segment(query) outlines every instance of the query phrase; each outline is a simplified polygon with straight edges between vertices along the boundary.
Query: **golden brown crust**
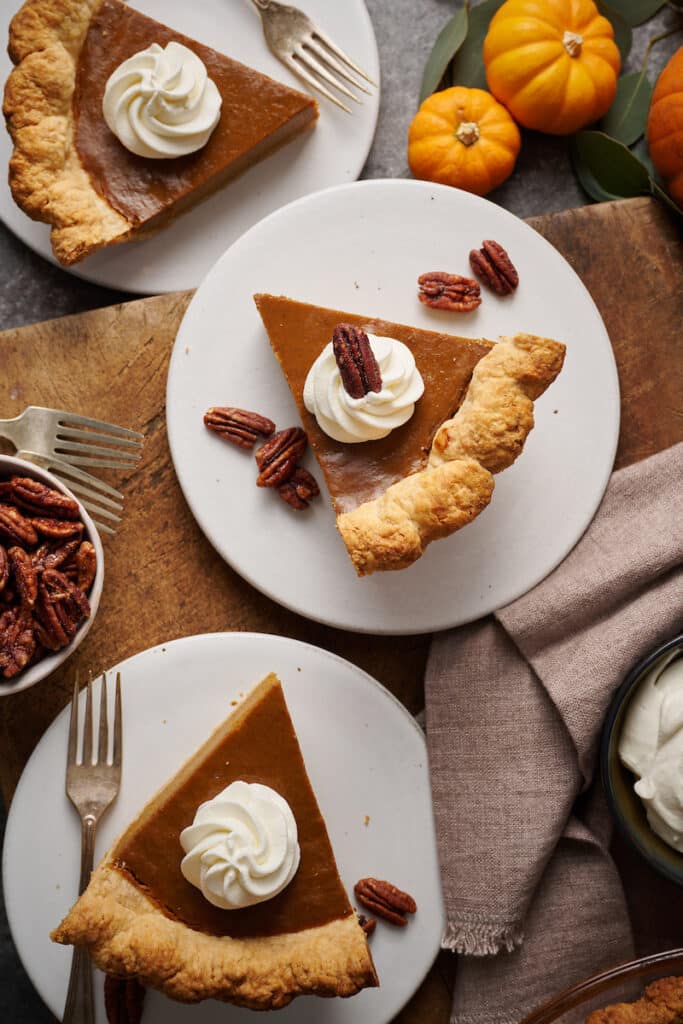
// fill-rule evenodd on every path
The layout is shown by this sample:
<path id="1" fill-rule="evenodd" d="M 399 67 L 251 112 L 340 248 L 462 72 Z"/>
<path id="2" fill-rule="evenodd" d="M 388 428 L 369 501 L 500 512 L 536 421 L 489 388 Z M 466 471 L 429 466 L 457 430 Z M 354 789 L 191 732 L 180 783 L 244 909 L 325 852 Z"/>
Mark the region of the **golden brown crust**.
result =
<path id="1" fill-rule="evenodd" d="M 517 458 L 534 423 L 533 400 L 541 395 L 561 370 L 566 347 L 554 340 L 523 334 L 501 339 L 477 364 L 464 399 L 456 415 L 441 426 L 433 441 L 428 467 L 391 486 L 382 496 L 338 517 L 337 524 L 359 576 L 375 572 L 405 568 L 419 558 L 429 543 L 452 533 L 471 522 L 489 503 L 493 489 L 492 475 L 510 466 Z"/>
<path id="2" fill-rule="evenodd" d="M 159 989 L 175 1000 L 189 1003 L 212 998 L 255 1009 L 274 1009 L 287 1005 L 296 995 L 349 996 L 377 982 L 365 935 L 355 915 L 300 932 L 260 938 L 236 939 L 203 934 L 163 915 L 155 904 L 106 858 L 94 871 L 87 889 L 51 937 L 55 942 L 86 946 L 94 963 L 107 973 L 125 977 L 136 977 L 144 984 Z"/>
<path id="3" fill-rule="evenodd" d="M 644 996 L 636 1002 L 616 1004 L 594 1012 L 587 1018 L 586 1024 L 683 1024 L 683 977 L 667 977 L 656 981 L 646 987 Z"/>
<path id="4" fill-rule="evenodd" d="M 9 53 L 16 66 L 6 82 L 3 108 L 14 147 L 9 170 L 9 183 L 15 201 L 31 218 L 52 224 L 51 241 L 55 256 L 63 265 L 71 265 L 104 246 L 129 238 L 133 225 L 110 206 L 93 188 L 88 175 L 80 163 L 74 144 L 72 102 L 79 53 L 93 14 L 102 0 L 27 0 L 10 23 Z"/>

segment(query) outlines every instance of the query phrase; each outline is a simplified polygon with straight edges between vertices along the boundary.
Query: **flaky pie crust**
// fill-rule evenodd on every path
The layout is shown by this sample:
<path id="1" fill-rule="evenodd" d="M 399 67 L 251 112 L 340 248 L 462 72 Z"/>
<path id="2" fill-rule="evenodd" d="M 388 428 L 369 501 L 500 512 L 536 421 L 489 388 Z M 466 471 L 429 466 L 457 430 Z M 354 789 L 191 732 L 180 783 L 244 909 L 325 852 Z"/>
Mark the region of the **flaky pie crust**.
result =
<path id="1" fill-rule="evenodd" d="M 557 341 L 528 334 L 520 334 L 502 338 L 476 365 L 464 399 L 455 416 L 441 425 L 434 438 L 427 467 L 390 486 L 381 496 L 337 517 L 337 525 L 359 577 L 378 571 L 403 569 L 418 559 L 431 541 L 447 536 L 471 522 L 489 504 L 494 488 L 493 475 L 510 466 L 519 455 L 534 424 L 533 403 L 555 379 L 564 364 L 565 346 Z"/>
<path id="2" fill-rule="evenodd" d="M 643 998 L 631 1003 L 619 1003 L 593 1012 L 587 1019 L 586 1024 L 683 1024 L 683 977 L 666 977 L 647 985 Z"/>

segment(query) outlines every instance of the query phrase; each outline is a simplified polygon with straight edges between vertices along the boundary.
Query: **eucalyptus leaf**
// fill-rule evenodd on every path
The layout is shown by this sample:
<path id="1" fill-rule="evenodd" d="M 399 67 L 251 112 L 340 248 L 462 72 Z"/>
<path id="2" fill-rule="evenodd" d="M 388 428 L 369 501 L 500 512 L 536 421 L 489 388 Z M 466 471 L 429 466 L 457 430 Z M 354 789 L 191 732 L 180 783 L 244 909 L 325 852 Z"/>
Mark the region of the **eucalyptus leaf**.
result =
<path id="1" fill-rule="evenodd" d="M 615 7 L 605 2 L 605 0 L 596 0 L 596 4 L 600 13 L 610 21 L 614 30 L 615 42 L 620 52 L 623 67 L 631 50 L 632 40 L 632 34 L 631 27 Z"/>
<path id="2" fill-rule="evenodd" d="M 608 135 L 629 146 L 636 142 L 645 132 L 652 91 L 652 87 L 643 70 L 624 75 L 618 79 L 615 99 L 601 123 L 601 129 Z"/>
<path id="3" fill-rule="evenodd" d="M 653 195 L 665 203 L 676 216 L 683 219 L 683 211 L 665 191 L 651 178 L 651 190 Z"/>
<path id="4" fill-rule="evenodd" d="M 463 43 L 468 33 L 468 15 L 467 6 L 464 6 L 446 23 L 438 36 L 424 70 L 419 99 L 420 103 L 436 90 L 444 75 L 450 62 Z"/>
<path id="5" fill-rule="evenodd" d="M 642 136 L 635 145 L 631 147 L 633 153 L 643 164 L 646 168 L 651 178 L 655 178 L 655 170 L 650 157 L 648 144 L 646 138 Z"/>
<path id="6" fill-rule="evenodd" d="M 651 191 L 651 181 L 647 170 L 638 158 L 623 144 L 598 131 L 582 131 L 573 137 L 571 145 L 572 157 L 575 170 L 582 186 L 591 197 L 599 201 L 606 201 L 640 195 Z"/>
<path id="7" fill-rule="evenodd" d="M 486 89 L 487 85 L 483 60 L 483 44 L 491 19 L 498 9 L 502 6 L 503 0 L 485 0 L 480 4 L 469 9 L 469 27 L 466 40 L 460 48 L 451 65 L 451 81 L 453 85 L 461 85 L 469 87 Z"/>
<path id="8" fill-rule="evenodd" d="M 665 4 L 668 0 L 610 0 L 610 4 L 621 16 L 628 25 L 632 27 L 639 25 L 653 17 Z"/>

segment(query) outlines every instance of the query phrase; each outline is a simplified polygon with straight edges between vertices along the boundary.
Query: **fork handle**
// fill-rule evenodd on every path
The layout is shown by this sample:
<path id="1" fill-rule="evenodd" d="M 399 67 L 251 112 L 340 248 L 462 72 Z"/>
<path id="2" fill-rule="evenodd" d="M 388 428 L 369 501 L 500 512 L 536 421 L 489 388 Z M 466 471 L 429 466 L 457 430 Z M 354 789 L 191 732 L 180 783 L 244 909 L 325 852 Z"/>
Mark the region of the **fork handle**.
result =
<path id="1" fill-rule="evenodd" d="M 94 1008 L 92 965 L 88 954 L 85 948 L 77 946 L 73 950 L 72 964 L 62 1024 L 95 1024 Z M 83 893 L 89 881 L 94 861 L 94 847 L 96 824 L 96 818 L 87 816 L 82 819 L 81 842 L 81 867 L 79 885 L 79 895 Z"/>

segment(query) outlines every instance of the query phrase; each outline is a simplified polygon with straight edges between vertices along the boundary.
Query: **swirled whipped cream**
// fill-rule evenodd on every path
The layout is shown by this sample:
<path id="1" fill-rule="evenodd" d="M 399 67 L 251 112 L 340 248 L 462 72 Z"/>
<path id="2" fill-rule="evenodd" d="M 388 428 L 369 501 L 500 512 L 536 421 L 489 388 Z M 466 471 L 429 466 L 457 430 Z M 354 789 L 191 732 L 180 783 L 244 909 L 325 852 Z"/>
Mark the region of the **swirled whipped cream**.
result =
<path id="1" fill-rule="evenodd" d="M 108 126 L 126 148 L 139 156 L 155 159 L 165 159 L 183 156 L 199 150 L 206 144 L 220 117 L 222 98 L 214 82 L 208 77 L 205 65 L 193 51 L 178 42 L 169 42 L 165 49 L 155 43 L 124 61 L 112 74 L 106 83 L 103 101 L 103 115 Z"/>
<path id="2" fill-rule="evenodd" d="M 335 357 L 332 342 L 326 346 L 311 367 L 306 379 L 303 393 L 304 403 L 308 411 L 315 416 L 319 426 L 330 438 L 345 443 L 356 443 L 383 438 L 393 430 L 407 422 L 413 414 L 416 403 L 424 392 L 424 383 L 411 351 L 405 344 L 393 338 L 368 334 L 371 348 L 381 371 L 382 385 L 380 392 L 371 391 L 359 399 L 351 397 L 345 389 Z"/>
<path id="3" fill-rule="evenodd" d="M 683 854 L 683 657 L 671 662 L 676 655 L 669 654 L 655 663 L 631 699 L 622 730 L 619 745 L 619 758 L 638 778 L 634 788 L 644 805 L 650 827 L 670 846 Z"/>
<path id="4" fill-rule="evenodd" d="M 198 888 L 209 902 L 224 910 L 238 909 L 271 899 L 288 885 L 298 869 L 300 858 L 296 821 L 288 804 L 277 792 L 265 785 L 235 781 L 212 799 L 200 805 L 192 825 L 181 831 L 180 842 L 185 853 L 181 863 L 181 871 L 186 880 Z"/>

